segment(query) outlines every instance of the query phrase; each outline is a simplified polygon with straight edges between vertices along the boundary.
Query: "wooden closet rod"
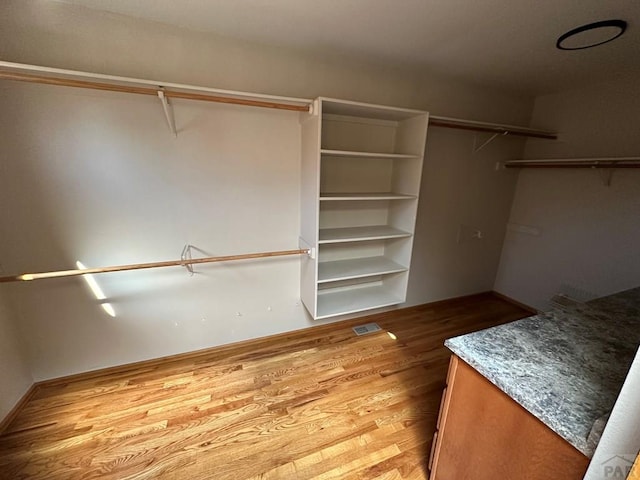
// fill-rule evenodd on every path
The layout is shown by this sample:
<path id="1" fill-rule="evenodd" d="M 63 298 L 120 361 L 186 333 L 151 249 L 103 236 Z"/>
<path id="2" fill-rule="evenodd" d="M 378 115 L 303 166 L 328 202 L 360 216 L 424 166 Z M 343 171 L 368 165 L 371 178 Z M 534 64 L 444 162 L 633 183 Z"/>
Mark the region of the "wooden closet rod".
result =
<path id="1" fill-rule="evenodd" d="M 197 264 L 221 262 L 273 257 L 292 255 L 302 255 L 310 253 L 308 249 L 298 249 L 294 250 L 276 251 L 213 257 L 208 257 L 193 259 L 176 260 L 115 266 L 45 272 L 33 273 L 29 273 L 0 277 L 0 283 L 14 282 L 66 277 L 82 275 L 145 269 L 175 266 L 184 266 Z"/>
<path id="2" fill-rule="evenodd" d="M 173 90 L 169 90 L 160 86 L 156 88 L 114 84 L 73 79 L 50 77 L 24 73 L 0 71 L 0 79 L 12 80 L 25 82 L 100 90 L 107 91 L 157 96 L 159 90 L 163 90 L 165 97 L 182 99 L 204 101 L 286 110 L 305 112 L 309 111 L 309 105 L 297 105 L 267 101 L 222 96 L 203 93 L 182 92 Z"/>
<path id="3" fill-rule="evenodd" d="M 640 157 L 602 157 L 600 158 L 577 158 L 555 159 L 512 160 L 504 163 L 505 168 L 576 168 L 599 169 L 639 168 L 640 168 Z"/>

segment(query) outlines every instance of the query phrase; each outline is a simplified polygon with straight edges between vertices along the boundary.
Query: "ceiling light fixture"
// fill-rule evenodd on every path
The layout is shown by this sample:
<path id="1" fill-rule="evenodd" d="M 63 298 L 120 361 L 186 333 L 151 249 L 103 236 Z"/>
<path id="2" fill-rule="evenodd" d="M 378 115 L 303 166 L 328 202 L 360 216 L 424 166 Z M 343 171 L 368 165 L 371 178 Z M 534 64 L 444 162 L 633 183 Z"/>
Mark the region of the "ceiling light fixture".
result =
<path id="1" fill-rule="evenodd" d="M 556 47 L 561 50 L 579 50 L 593 47 L 607 43 L 621 36 L 625 31 L 627 26 L 627 22 L 620 20 L 606 20 L 592 23 L 575 28 L 560 36 L 557 41 Z"/>

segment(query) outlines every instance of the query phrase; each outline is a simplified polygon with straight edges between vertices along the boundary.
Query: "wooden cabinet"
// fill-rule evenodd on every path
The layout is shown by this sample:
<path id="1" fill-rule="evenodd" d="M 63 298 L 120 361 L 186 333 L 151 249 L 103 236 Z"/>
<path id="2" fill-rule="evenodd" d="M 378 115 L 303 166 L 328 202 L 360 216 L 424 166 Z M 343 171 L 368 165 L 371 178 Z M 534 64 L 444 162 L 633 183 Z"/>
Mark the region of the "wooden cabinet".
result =
<path id="1" fill-rule="evenodd" d="M 555 479 L 572 480 L 582 480 L 590 460 L 475 370 L 454 355 L 450 364 L 449 373 L 438 425 L 437 435 L 434 439 L 430 461 L 430 480 L 493 480 L 498 479 L 543 480 Z"/>
<path id="2" fill-rule="evenodd" d="M 301 275 L 301 296 L 304 304 L 315 319 L 319 319 L 402 303 L 406 295 L 428 121 L 427 112 L 379 106 L 324 98 L 314 100 L 313 112 L 302 116 L 302 157 L 301 248 L 311 248 L 316 255 L 303 261 Z"/>
<path id="3" fill-rule="evenodd" d="M 637 456 L 633 466 L 632 467 L 631 471 L 629 472 L 628 479 L 626 480 L 640 480 L 640 452 Z"/>

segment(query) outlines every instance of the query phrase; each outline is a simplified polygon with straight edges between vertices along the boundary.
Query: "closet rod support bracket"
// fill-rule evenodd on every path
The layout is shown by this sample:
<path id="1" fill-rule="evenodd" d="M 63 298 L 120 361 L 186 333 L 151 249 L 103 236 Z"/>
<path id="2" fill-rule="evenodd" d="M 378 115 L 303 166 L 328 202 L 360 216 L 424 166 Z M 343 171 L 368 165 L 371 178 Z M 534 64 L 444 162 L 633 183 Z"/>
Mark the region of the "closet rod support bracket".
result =
<path id="1" fill-rule="evenodd" d="M 177 136 L 177 131 L 172 107 L 168 100 L 162 87 L 156 92 L 162 105 L 164 114 L 166 119 L 167 123 L 169 129 L 176 138 Z"/>
<path id="2" fill-rule="evenodd" d="M 193 247 L 189 244 L 185 244 L 180 257 L 182 262 L 186 262 L 183 265 L 187 270 L 192 277 L 195 273 L 192 263 L 188 263 L 189 260 L 192 260 L 192 253 L 191 248 Z"/>
<path id="3" fill-rule="evenodd" d="M 319 104 L 318 99 L 314 100 L 310 103 L 308 108 L 308 112 L 310 115 L 317 116 L 319 113 L 320 107 L 319 109 Z"/>
<path id="4" fill-rule="evenodd" d="M 596 165 L 591 168 L 597 169 L 600 175 L 604 185 L 607 187 L 611 186 L 613 174 L 616 166 L 616 162 L 612 162 L 609 166 L 611 168 L 597 168 L 598 162 L 596 162 Z"/>
<path id="5" fill-rule="evenodd" d="M 508 135 L 509 132 L 505 130 L 501 133 L 496 133 L 491 136 L 484 142 L 481 145 L 477 146 L 477 136 L 478 135 L 474 136 L 474 145 L 473 154 L 477 153 L 499 136 L 503 136 Z"/>
<path id="6" fill-rule="evenodd" d="M 317 252 L 316 251 L 316 247 L 313 247 L 310 243 L 306 241 L 301 237 L 299 237 L 298 241 L 299 249 L 304 250 L 306 255 L 311 259 L 315 259 L 316 257 Z"/>

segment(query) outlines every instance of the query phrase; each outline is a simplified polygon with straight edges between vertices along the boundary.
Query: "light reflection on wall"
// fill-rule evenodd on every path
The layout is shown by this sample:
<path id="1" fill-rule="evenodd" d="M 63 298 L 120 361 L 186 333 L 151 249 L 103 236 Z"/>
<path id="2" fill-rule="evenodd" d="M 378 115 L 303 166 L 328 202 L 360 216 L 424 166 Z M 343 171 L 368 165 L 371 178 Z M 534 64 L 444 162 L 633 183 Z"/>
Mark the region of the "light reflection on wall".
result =
<path id="1" fill-rule="evenodd" d="M 92 274 L 84 274 L 83 277 L 97 300 L 99 300 L 101 306 L 106 313 L 112 317 L 117 316 L 113 307 L 109 302 L 105 302 L 106 296 L 105 295 Z M 77 268 L 83 270 L 87 268 L 82 262 L 76 261 Z"/>

